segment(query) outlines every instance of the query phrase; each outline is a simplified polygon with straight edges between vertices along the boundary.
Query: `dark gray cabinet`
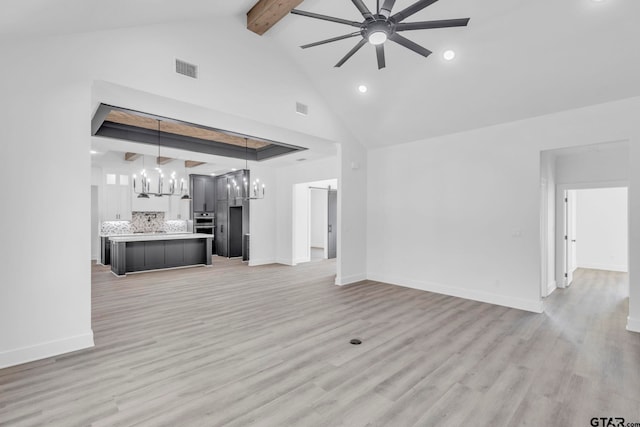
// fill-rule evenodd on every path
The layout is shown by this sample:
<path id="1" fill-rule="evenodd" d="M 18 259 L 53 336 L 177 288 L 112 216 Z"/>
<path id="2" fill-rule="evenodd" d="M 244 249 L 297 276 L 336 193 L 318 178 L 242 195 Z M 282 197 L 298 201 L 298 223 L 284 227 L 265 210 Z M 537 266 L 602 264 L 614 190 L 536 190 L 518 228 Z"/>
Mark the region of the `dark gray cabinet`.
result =
<path id="1" fill-rule="evenodd" d="M 240 170 L 216 177 L 217 200 L 216 205 L 216 252 L 219 256 L 230 257 L 239 257 L 245 255 L 248 260 L 248 240 L 243 237 L 249 233 L 249 215 L 250 203 L 246 198 L 250 182 L 249 170 Z"/>
<path id="2" fill-rule="evenodd" d="M 145 248 L 146 242 L 132 242 L 127 244 L 126 245 L 126 250 L 124 250 L 127 269 L 127 271 L 142 271 L 146 269 L 145 266 L 146 257 L 145 256 Z M 116 264 L 112 263 L 112 267 Z"/>
<path id="3" fill-rule="evenodd" d="M 216 206 L 216 234 L 215 238 L 216 254 L 224 257 L 228 257 L 228 206 L 228 202 L 225 200 L 218 200 Z"/>
<path id="4" fill-rule="evenodd" d="M 248 180 L 248 171 L 241 170 L 229 174 L 228 179 L 228 183 L 230 184 L 231 196 L 229 199 L 229 206 L 232 207 L 243 206 L 243 199 L 245 196 L 245 189 L 247 188 L 248 182 L 245 186 L 245 179 Z"/>
<path id="5" fill-rule="evenodd" d="M 204 253 L 209 254 L 212 252 L 209 246 L 212 242 L 207 243 L 207 248 L 203 253 L 202 246 L 202 242 L 198 240 L 184 240 L 184 264 L 181 265 L 191 265 L 203 263 L 204 264 L 211 264 L 211 256 Z"/>
<path id="6" fill-rule="evenodd" d="M 190 188 L 192 199 L 192 212 L 215 212 L 215 203 L 216 197 L 215 181 L 213 177 L 202 175 L 190 175 Z"/>
<path id="7" fill-rule="evenodd" d="M 202 264 L 211 266 L 211 238 L 201 239 L 157 240 L 149 241 L 117 242 L 112 242 L 112 256 L 111 269 L 117 275 L 123 275 L 130 272 L 134 272 L 160 269 Z"/>
<path id="8" fill-rule="evenodd" d="M 111 261 L 110 262 L 111 254 L 111 245 L 108 236 L 102 236 L 101 239 L 101 264 L 104 265 L 110 265 Z"/>
<path id="9" fill-rule="evenodd" d="M 227 179 L 226 175 L 215 177 L 216 200 L 221 201 L 228 201 L 228 197 L 230 193 L 230 189 L 227 186 Z"/>
<path id="10" fill-rule="evenodd" d="M 184 248 L 186 241 L 165 241 L 164 244 L 164 263 L 166 267 L 175 267 L 179 266 L 186 265 L 185 260 L 185 252 Z"/>

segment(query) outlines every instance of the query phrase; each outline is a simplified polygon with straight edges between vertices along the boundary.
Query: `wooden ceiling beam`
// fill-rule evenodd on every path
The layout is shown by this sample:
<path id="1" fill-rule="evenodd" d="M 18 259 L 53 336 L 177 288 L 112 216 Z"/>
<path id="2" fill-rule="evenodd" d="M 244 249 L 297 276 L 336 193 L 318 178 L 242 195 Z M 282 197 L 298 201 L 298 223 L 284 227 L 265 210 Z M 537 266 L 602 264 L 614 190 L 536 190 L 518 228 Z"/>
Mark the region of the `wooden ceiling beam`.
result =
<path id="1" fill-rule="evenodd" d="M 160 165 L 164 165 L 172 161 L 173 160 L 172 158 L 164 157 L 157 157 L 156 160 L 157 164 Z"/>
<path id="2" fill-rule="evenodd" d="M 137 153 L 136 153 L 129 152 L 125 153 L 125 160 L 128 161 L 134 161 L 140 157 L 141 155 Z"/>
<path id="3" fill-rule="evenodd" d="M 189 160 L 185 160 L 185 168 L 191 168 L 199 166 L 206 163 L 207 162 L 193 161 Z"/>
<path id="4" fill-rule="evenodd" d="M 259 0 L 251 9 L 247 14 L 247 29 L 257 34 L 262 35 L 271 28 L 292 10 L 301 4 L 305 0 Z"/>

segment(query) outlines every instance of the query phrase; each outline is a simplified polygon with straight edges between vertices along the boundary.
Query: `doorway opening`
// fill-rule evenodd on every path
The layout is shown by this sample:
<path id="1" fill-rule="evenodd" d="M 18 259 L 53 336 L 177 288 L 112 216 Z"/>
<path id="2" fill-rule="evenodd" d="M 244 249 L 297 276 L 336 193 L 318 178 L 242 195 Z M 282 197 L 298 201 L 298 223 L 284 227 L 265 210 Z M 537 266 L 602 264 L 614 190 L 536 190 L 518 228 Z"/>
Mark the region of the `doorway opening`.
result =
<path id="1" fill-rule="evenodd" d="M 325 180 L 298 184 L 294 185 L 294 219 L 293 223 L 294 249 L 294 264 L 331 259 L 337 258 L 337 214 L 338 186 L 337 179 Z"/>
<path id="2" fill-rule="evenodd" d="M 563 200 L 562 207 L 564 220 L 563 225 L 564 278 L 562 286 L 567 288 L 572 284 L 575 272 L 579 269 L 599 270 L 628 273 L 628 187 L 605 187 L 598 188 L 564 189 L 562 194 Z"/>
<path id="3" fill-rule="evenodd" d="M 629 231 L 629 209 L 628 205 L 629 159 L 630 152 L 629 141 L 612 142 L 550 150 L 541 152 L 540 201 L 540 231 L 541 247 L 540 294 L 543 301 L 558 289 L 572 293 L 579 292 L 574 288 L 580 284 L 582 293 L 586 289 L 581 284 L 603 293 L 599 298 L 622 298 L 620 307 L 626 306 L 629 298 L 629 277 L 630 261 L 628 253 Z M 603 285 L 613 277 L 619 286 L 617 291 Z M 574 277 L 581 279 L 574 282 Z M 632 330 L 627 322 L 627 329 Z"/>

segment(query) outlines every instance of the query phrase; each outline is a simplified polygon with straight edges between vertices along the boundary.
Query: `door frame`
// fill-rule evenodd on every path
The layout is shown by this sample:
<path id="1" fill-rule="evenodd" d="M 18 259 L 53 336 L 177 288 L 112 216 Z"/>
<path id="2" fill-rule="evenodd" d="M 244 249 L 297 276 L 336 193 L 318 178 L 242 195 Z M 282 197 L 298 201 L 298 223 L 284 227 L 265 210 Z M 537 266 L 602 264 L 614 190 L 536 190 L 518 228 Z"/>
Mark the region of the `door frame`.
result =
<path id="1" fill-rule="evenodd" d="M 337 243 L 338 225 L 337 227 L 338 219 L 337 213 L 338 193 L 338 189 L 332 189 L 330 185 L 327 191 L 327 242 L 325 251 L 327 255 L 327 259 L 335 259 L 337 256 Z M 331 211 L 332 209 L 331 196 L 335 194 L 335 214 L 333 215 L 334 219 L 333 224 L 331 220 L 332 216 Z M 334 243 L 332 244 L 332 240 L 331 236 L 333 236 Z M 330 252 L 330 246 L 334 246 Z"/>

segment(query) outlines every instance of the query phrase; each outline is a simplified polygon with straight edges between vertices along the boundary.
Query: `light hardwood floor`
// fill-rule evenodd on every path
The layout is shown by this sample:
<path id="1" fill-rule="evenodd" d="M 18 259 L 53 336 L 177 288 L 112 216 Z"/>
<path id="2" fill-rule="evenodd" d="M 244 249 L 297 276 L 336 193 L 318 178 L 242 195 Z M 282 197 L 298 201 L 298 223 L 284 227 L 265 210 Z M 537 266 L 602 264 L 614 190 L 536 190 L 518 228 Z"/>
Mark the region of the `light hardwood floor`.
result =
<path id="1" fill-rule="evenodd" d="M 45 425 L 144 426 L 340 426 L 503 426 L 589 426 L 591 417 L 625 417 L 628 422 L 640 422 L 640 335 L 626 332 L 625 274 L 586 270 L 578 271 L 572 288 L 555 292 L 547 301 L 547 314 L 537 315 L 497 306 L 372 282 L 345 287 L 333 287 L 335 260 L 290 267 L 276 265 L 248 268 L 237 260 L 214 259 L 214 267 L 139 274 L 117 279 L 105 267 L 93 266 L 93 326 L 96 344 L 94 349 L 0 370 L 0 425 L 23 426 Z M 348 344 L 353 336 L 364 340 L 360 347 Z"/>

